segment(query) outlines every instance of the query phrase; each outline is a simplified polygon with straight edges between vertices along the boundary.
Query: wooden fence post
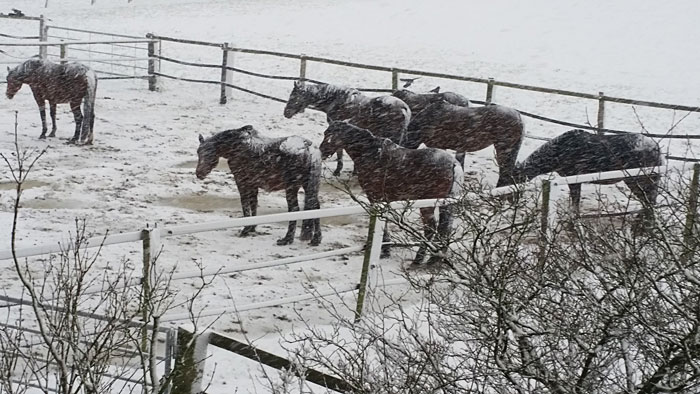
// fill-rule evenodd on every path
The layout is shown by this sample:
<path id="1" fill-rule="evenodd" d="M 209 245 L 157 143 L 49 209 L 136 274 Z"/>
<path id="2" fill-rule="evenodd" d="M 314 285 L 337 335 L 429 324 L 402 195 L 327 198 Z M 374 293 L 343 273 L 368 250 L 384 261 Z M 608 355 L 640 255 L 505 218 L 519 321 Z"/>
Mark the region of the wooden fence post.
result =
<path id="1" fill-rule="evenodd" d="M 44 15 L 40 15 L 39 24 L 39 41 L 43 42 L 47 41 L 48 30 L 45 19 Z M 40 58 L 46 60 L 47 58 L 47 46 L 39 46 L 39 54 Z"/>
<path id="2" fill-rule="evenodd" d="M 197 385 L 198 375 L 198 360 L 195 360 L 196 346 L 193 342 L 195 339 L 193 334 L 185 330 L 180 328 L 177 333 L 177 340 L 175 361 L 174 374 L 172 381 L 172 385 L 171 394 L 198 394 L 192 389 Z"/>
<path id="3" fill-rule="evenodd" d="M 548 180 L 542 180 L 542 204 L 540 212 L 540 228 L 539 245 L 538 262 L 541 266 L 545 260 L 548 241 L 549 221 L 550 202 L 551 182 Z"/>
<path id="4" fill-rule="evenodd" d="M 306 55 L 302 54 L 300 58 L 300 68 L 299 77 L 300 81 L 305 82 L 306 78 L 306 76 L 307 60 Z"/>
<path id="5" fill-rule="evenodd" d="M 696 236 L 694 229 L 697 221 L 698 195 L 698 188 L 700 181 L 700 162 L 693 165 L 693 172 L 687 204 L 687 211 L 683 234 L 684 251 L 681 256 L 681 261 L 686 263 L 693 254 L 697 243 Z"/>
<path id="6" fill-rule="evenodd" d="M 383 220 L 378 218 L 377 210 L 375 206 L 370 206 L 370 215 L 367 242 L 365 247 L 364 254 L 363 263 L 358 291 L 358 295 L 355 316 L 355 322 L 359 321 L 362 314 L 367 287 L 369 269 L 371 264 L 378 261 L 381 250 L 384 227 L 387 223 Z"/>
<path id="7" fill-rule="evenodd" d="M 145 352 L 147 350 L 149 334 L 145 325 L 149 323 L 150 317 L 150 306 L 148 305 L 151 301 L 151 276 L 152 268 L 156 261 L 161 250 L 160 231 L 156 226 L 155 228 L 142 230 L 142 235 L 143 263 L 141 284 L 142 288 L 140 304 L 142 319 L 144 326 L 141 332 L 141 350 Z"/>
<path id="8" fill-rule="evenodd" d="M 66 52 L 67 52 L 66 48 L 66 44 L 61 44 L 60 47 L 60 62 L 61 64 L 65 64 L 66 62 Z"/>
<path id="9" fill-rule="evenodd" d="M 494 84 L 495 81 L 494 78 L 488 78 L 485 103 L 486 102 L 488 104 L 492 103 L 493 98 Z"/>
<path id="10" fill-rule="evenodd" d="M 605 108 L 605 101 L 604 92 L 599 92 L 598 101 L 598 109 L 597 120 L 598 134 L 603 134 L 603 131 L 600 131 L 604 128 Z"/>
<path id="11" fill-rule="evenodd" d="M 155 57 L 160 54 L 160 42 L 155 40 L 148 43 L 148 75 L 149 91 L 158 91 L 158 82 L 157 75 L 154 74 L 160 71 L 160 60 Z M 149 33 L 146 36 L 146 38 L 153 40 L 154 38 L 153 34 Z"/>
<path id="12" fill-rule="evenodd" d="M 392 91 L 397 91 L 398 89 L 398 74 L 397 70 L 392 68 L 392 72 L 391 70 L 392 76 Z"/>
<path id="13" fill-rule="evenodd" d="M 221 79 L 221 83 L 220 104 L 226 104 L 228 99 L 227 92 L 227 88 L 226 84 L 228 79 L 229 79 L 228 74 L 228 56 L 229 50 L 228 52 L 229 47 L 226 41 L 222 46 L 222 60 Z"/>

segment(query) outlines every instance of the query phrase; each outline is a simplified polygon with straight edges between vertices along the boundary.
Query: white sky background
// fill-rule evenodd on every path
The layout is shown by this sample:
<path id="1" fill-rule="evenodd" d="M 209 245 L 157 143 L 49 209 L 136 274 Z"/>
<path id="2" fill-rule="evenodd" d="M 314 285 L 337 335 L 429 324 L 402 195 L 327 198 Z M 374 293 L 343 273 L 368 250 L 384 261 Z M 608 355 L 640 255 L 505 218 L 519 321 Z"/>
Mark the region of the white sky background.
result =
<path id="1" fill-rule="evenodd" d="M 115 30 L 138 34 L 150 32 L 216 41 L 230 41 L 239 46 L 331 56 L 366 62 L 407 67 L 430 65 L 446 72 L 591 92 L 602 90 L 611 95 L 629 95 L 636 92 L 635 98 L 691 104 L 700 101 L 700 54 L 698 50 L 700 2 L 689 0 L 666 2 L 646 0 L 525 1 L 513 0 L 489 1 L 348 0 L 332 1 L 311 0 L 299 1 L 262 0 L 233 1 L 141 0 L 99 0 L 91 7 L 88 0 L 49 0 L 49 9 L 43 9 L 44 0 L 25 1 L 0 0 L 0 10 L 6 12 L 15 7 L 31 13 L 44 13 L 59 20 L 100 30 Z"/>

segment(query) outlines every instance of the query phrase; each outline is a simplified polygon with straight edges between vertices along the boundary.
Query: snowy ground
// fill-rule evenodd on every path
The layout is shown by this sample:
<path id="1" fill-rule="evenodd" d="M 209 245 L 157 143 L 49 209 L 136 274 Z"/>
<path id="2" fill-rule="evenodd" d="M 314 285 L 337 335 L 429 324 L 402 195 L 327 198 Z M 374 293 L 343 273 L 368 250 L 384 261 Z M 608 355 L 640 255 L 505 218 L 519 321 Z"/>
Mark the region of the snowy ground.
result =
<path id="1" fill-rule="evenodd" d="M 700 11 L 700 2 L 680 1 L 662 5 L 652 1 L 536 1 L 524 3 L 513 0 L 498 2 L 448 1 L 436 4 L 417 1 L 231 1 L 157 0 L 132 2 L 99 0 L 92 7 L 89 0 L 51 0 L 45 10 L 43 1 L 0 0 L 0 13 L 17 7 L 30 15 L 46 14 L 53 24 L 135 35 L 149 33 L 227 43 L 240 46 L 480 77 L 608 95 L 690 105 L 700 102 L 700 81 L 697 77 L 700 53 L 690 49 L 700 30 L 693 17 Z M 20 247 L 65 240 L 75 217 L 87 218 L 94 234 L 134 231 L 156 223 L 161 227 L 239 217 L 241 207 L 230 175 L 224 163 L 203 182 L 195 179 L 197 136 L 250 123 L 269 136 L 298 135 L 320 142 L 326 119 L 319 114 L 307 113 L 289 120 L 282 116 L 283 105 L 237 92 L 225 107 L 218 104 L 218 88 L 163 80 L 161 93 L 148 92 L 145 82 L 100 81 L 94 147 L 78 147 L 62 144 L 72 133 L 72 117 L 66 108 L 59 107 L 59 139 L 39 141 L 40 123 L 29 89 L 25 87 L 12 102 L 3 98 L 0 110 L 0 151 L 6 153 L 11 148 L 15 110 L 20 111 L 19 140 L 23 148 L 51 148 L 36 168 L 22 205 Z M 273 242 L 284 234 L 285 224 L 262 226 L 255 238 L 238 238 L 236 229 L 166 239 L 162 261 L 183 271 L 193 270 L 192 260 L 201 260 L 206 267 L 230 266 L 359 245 L 366 238 L 366 217 L 347 217 L 322 220 L 325 240 L 316 248 L 297 241 L 290 247 L 276 247 Z M 356 283 L 362 256 L 357 255 L 221 277 L 206 293 L 199 307 L 231 306 L 301 294 L 310 286 L 320 290 Z M 239 317 L 246 333 L 267 350 L 277 351 L 278 330 L 286 333 L 297 320 L 293 307 L 285 306 L 223 316 L 214 328 L 240 338 Z M 596 103 L 550 95 L 496 89 L 496 102 L 531 112 L 581 123 L 595 123 Z M 638 108 L 639 121 L 630 106 L 608 105 L 606 126 L 638 131 L 640 120 L 651 133 L 662 133 L 685 114 Z M 254 387 L 247 375 L 256 373 L 253 363 L 242 363 L 241 358 L 217 354 L 217 372 L 210 393 L 266 391 L 260 386 Z M 351 71 L 311 64 L 308 77 L 355 86 L 389 88 L 388 74 Z M 236 54 L 235 65 L 257 71 L 296 75 L 299 63 Z M 496 171 L 491 148 L 469 155 L 467 173 L 495 185 Z M 8 172 L 0 170 L 0 247 L 8 247 L 12 192 L 7 190 Z M 413 87 L 425 91 L 437 85 L 483 100 L 484 88 L 480 85 L 422 78 Z M 163 55 L 194 61 L 218 62 L 220 53 L 183 46 L 164 45 Z M 233 82 L 286 99 L 292 84 L 238 78 Z M 260 195 L 260 214 L 286 211 L 283 192 Z M 106 248 L 105 258 L 128 257 L 136 267 L 141 259 L 140 244 Z M 326 184 L 321 193 L 322 207 L 350 205 L 347 196 Z M 551 137 L 567 129 L 526 118 L 528 133 Z M 327 324 L 329 318 L 312 302 L 295 307 L 314 324 Z M 661 143 L 674 155 L 695 157 L 696 147 L 685 142 Z M 7 262 L 1 262 L 0 281 L 9 295 L 18 287 Z M 698 130 L 700 115 L 690 115 L 672 133 L 691 134 Z M 35 25 L 8 25 L 0 19 L 0 32 L 32 34 Z M 405 256 L 382 262 L 382 276 L 394 277 Z M 542 141 L 526 140 L 518 158 L 525 158 Z M 165 66 L 164 71 L 199 73 Z M 218 79 L 217 72 L 210 72 L 205 79 Z M 1 61 L 13 60 L 0 54 Z"/>

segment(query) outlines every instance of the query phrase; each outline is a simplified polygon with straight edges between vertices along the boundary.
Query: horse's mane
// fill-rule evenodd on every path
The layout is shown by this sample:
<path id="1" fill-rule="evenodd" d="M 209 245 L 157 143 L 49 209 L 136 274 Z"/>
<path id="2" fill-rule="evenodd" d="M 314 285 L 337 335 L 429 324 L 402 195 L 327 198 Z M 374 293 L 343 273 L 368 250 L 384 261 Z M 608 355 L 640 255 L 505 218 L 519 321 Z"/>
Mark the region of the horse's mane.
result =
<path id="1" fill-rule="evenodd" d="M 49 62 L 37 56 L 35 56 L 26 60 L 14 68 L 10 72 L 20 77 L 23 77 L 39 68 L 44 66 L 49 63 Z"/>
<path id="2" fill-rule="evenodd" d="M 308 85 L 304 88 L 309 92 L 313 93 L 317 98 L 325 102 L 342 98 L 346 101 L 350 100 L 355 95 L 360 94 L 359 90 L 352 88 L 338 85 L 326 84 L 318 84 L 314 85 Z"/>

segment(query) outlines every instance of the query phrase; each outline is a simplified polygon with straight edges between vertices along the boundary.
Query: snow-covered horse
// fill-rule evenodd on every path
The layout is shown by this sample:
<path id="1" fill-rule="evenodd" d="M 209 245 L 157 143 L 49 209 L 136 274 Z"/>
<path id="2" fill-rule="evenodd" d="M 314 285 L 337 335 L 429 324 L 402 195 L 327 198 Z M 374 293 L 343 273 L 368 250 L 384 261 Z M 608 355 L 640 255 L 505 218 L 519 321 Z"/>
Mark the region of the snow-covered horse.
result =
<path id="1" fill-rule="evenodd" d="M 392 93 L 393 96 L 399 98 L 407 104 L 411 110 L 412 116 L 416 115 L 430 105 L 438 102 L 445 101 L 451 104 L 463 107 L 469 107 L 470 103 L 467 98 L 459 94 L 452 92 L 444 92 L 416 93 L 406 89 L 401 89 Z"/>
<path id="2" fill-rule="evenodd" d="M 406 130 L 411 118 L 411 111 L 407 104 L 394 96 L 383 96 L 372 98 L 364 95 L 356 89 L 328 84 L 306 84 L 300 81 L 296 81 L 284 110 L 284 116 L 290 118 L 308 107 L 326 113 L 328 122 L 345 120 L 352 124 L 369 130 L 381 137 L 391 138 L 397 141 Z M 334 175 L 339 175 L 343 166 L 341 149 L 337 153 L 337 165 Z"/>
<path id="3" fill-rule="evenodd" d="M 45 108 L 45 101 L 49 101 L 52 130 L 48 137 L 54 137 L 56 132 L 56 104 L 69 103 L 76 123 L 75 132 L 69 142 L 78 142 L 89 144 L 93 143 L 93 131 L 95 115 L 94 111 L 97 85 L 97 78 L 95 72 L 83 64 L 71 62 L 63 64 L 58 64 L 38 58 L 31 58 L 12 69 L 8 68 L 6 97 L 12 99 L 25 83 L 29 85 L 39 109 L 42 123 L 42 132 L 39 138 L 45 138 L 47 130 Z M 83 113 L 79 105 L 83 102 Z"/>
<path id="4" fill-rule="evenodd" d="M 297 136 L 274 138 L 262 137 L 252 126 L 248 125 L 241 128 L 223 131 L 205 139 L 199 135 L 198 162 L 195 175 L 200 179 L 204 179 L 218 163 L 220 157 L 227 159 L 230 170 L 233 175 L 239 192 L 244 216 L 256 216 L 258 201 L 258 189 L 269 191 L 285 190 L 287 203 L 289 212 L 299 211 L 298 194 L 300 187 L 304 190 L 304 210 L 320 209 L 318 196 L 321 177 L 321 159 L 319 150 L 308 140 Z M 301 240 L 311 240 L 311 245 L 319 245 L 322 237 L 319 219 L 307 219 L 302 222 Z M 287 245 L 293 242 L 296 229 L 296 221 L 290 221 L 286 235 L 277 241 L 277 245 Z M 255 226 L 245 226 L 241 232 L 241 237 L 255 231 Z"/>
<path id="5" fill-rule="evenodd" d="M 403 148 L 386 138 L 375 137 L 370 131 L 357 127 L 346 122 L 332 122 L 324 133 L 324 139 L 320 147 L 322 157 L 328 157 L 339 149 L 345 149 L 354 162 L 359 183 L 371 203 L 450 197 L 458 195 L 463 181 L 463 171 L 458 162 L 448 153 L 439 149 L 411 149 Z M 435 223 L 434 207 L 420 209 L 426 239 L 430 241 L 437 233 L 444 242 L 448 237 L 452 221 L 452 207 L 443 205 L 439 210 L 439 224 Z M 419 249 L 414 259 L 413 264 L 421 263 L 427 250 L 424 243 Z M 435 255 L 430 257 L 428 264 L 440 261 L 443 257 Z M 389 255 L 389 245 L 384 245 L 381 252 L 385 256 Z M 383 241 L 389 242 L 389 232 L 385 230 Z"/>
<path id="6" fill-rule="evenodd" d="M 522 182 L 542 174 L 554 172 L 562 176 L 567 176 L 598 172 L 659 166 L 663 164 L 664 160 L 658 144 L 652 139 L 640 134 L 600 135 L 577 129 L 566 132 L 547 142 L 536 150 L 526 159 L 517 165 L 513 175 L 516 182 Z M 633 177 L 628 177 L 623 180 L 643 205 L 642 218 L 646 222 L 653 219 L 653 208 L 656 202 L 660 177 L 657 173 Z M 573 210 L 578 216 L 581 193 L 581 184 L 569 184 L 570 197 Z M 600 184 L 611 184 L 621 181 L 617 180 L 593 182 Z"/>
<path id="7" fill-rule="evenodd" d="M 462 107 L 443 101 L 430 105 L 422 111 L 414 116 L 402 141 L 402 145 L 409 148 L 417 148 L 422 143 L 429 147 L 445 149 L 452 149 L 458 152 L 474 152 L 493 145 L 495 149 L 497 162 L 499 167 L 499 175 L 497 186 L 504 186 L 512 183 L 512 174 L 524 135 L 524 126 L 520 114 L 514 109 L 497 105 L 489 105 L 481 107 Z M 463 155 L 460 161 L 463 165 Z"/>

